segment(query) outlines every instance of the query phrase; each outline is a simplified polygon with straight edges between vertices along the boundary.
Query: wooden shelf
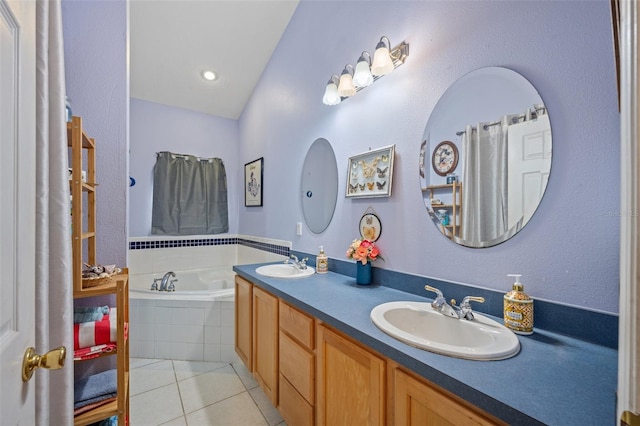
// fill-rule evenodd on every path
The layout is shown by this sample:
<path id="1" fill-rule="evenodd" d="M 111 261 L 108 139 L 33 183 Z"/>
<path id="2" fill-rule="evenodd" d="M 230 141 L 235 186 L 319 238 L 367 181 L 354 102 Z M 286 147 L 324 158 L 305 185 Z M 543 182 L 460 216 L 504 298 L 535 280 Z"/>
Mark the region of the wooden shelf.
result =
<path id="1" fill-rule="evenodd" d="M 449 219 L 450 221 L 448 225 L 444 225 L 440 224 L 440 231 L 446 236 L 451 239 L 454 237 L 460 237 L 462 222 L 462 183 L 458 182 L 454 182 L 450 184 L 444 184 L 432 185 L 422 188 L 422 192 L 428 192 L 429 199 L 437 198 L 435 196 L 436 192 L 442 192 L 447 190 L 451 191 L 451 203 L 443 204 L 432 204 L 431 206 L 434 210 L 443 209 L 450 211 Z"/>
<path id="2" fill-rule="evenodd" d="M 74 116 L 71 122 L 66 124 L 72 171 L 70 185 L 72 200 L 72 270 L 74 299 L 111 295 L 115 297 L 117 335 L 115 351 L 101 354 L 94 358 L 83 360 L 75 360 L 76 363 L 83 363 L 110 356 L 116 356 L 117 382 L 117 399 L 74 417 L 74 425 L 79 426 L 88 425 L 113 416 L 118 416 L 118 425 L 123 426 L 129 424 L 129 340 L 126 331 L 129 321 L 129 280 L 127 268 L 96 286 L 87 287 L 83 286 L 82 271 L 84 262 L 96 266 L 96 248 L 97 244 L 96 221 L 96 169 L 95 140 L 91 138 L 83 131 L 81 118 Z M 82 170 L 86 171 L 86 181 L 82 181 Z"/>

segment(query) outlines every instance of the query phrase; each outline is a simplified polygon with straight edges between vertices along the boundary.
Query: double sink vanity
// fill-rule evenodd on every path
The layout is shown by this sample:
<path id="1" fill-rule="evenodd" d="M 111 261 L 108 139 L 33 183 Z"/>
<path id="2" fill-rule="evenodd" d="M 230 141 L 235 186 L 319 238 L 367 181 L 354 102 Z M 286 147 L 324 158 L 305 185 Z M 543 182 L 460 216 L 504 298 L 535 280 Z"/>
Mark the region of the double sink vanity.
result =
<path id="1" fill-rule="evenodd" d="M 615 401 L 617 354 L 616 350 L 539 329 L 531 336 L 517 336 L 503 326 L 500 319 L 473 312 L 474 320 L 448 318 L 431 306 L 431 292 L 422 297 L 383 286 L 358 286 L 352 277 L 331 272 L 322 275 L 314 274 L 312 266 L 302 271 L 286 264 L 236 266 L 236 351 L 289 425 L 387 424 L 561 424 L 615 424 Z"/>

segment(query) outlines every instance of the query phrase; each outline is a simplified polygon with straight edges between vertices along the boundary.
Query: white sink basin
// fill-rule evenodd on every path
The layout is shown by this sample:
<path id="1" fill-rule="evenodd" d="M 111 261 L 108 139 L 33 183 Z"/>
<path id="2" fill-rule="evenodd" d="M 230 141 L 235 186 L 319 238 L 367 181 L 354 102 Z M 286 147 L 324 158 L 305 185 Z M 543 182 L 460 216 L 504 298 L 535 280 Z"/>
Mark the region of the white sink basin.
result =
<path id="1" fill-rule="evenodd" d="M 520 345 L 517 336 L 503 325 L 480 314 L 474 312 L 475 319 L 470 321 L 463 319 L 450 318 L 434 310 L 428 302 L 398 301 L 384 303 L 373 308 L 370 315 L 374 324 L 383 331 L 393 337 L 403 342 L 421 349 L 449 356 L 474 360 L 499 360 L 509 358 L 519 353 Z"/>
<path id="2" fill-rule="evenodd" d="M 315 269 L 309 266 L 303 270 L 297 268 L 290 264 L 273 264 L 259 267 L 256 270 L 257 273 L 264 276 L 275 278 L 282 278 L 293 279 L 304 278 L 312 275 L 315 273 Z"/>

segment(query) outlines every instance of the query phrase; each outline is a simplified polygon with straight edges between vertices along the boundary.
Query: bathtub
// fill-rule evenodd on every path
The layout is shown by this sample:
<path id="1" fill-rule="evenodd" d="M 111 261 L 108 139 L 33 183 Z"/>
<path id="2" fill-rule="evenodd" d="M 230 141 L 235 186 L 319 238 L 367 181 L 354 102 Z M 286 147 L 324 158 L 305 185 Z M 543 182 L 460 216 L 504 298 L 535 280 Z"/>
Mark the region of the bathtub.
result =
<path id="1" fill-rule="evenodd" d="M 175 277 L 169 279 L 176 280 L 174 292 L 151 290 L 151 286 L 155 279 L 162 278 L 162 274 L 140 274 L 131 276 L 130 291 L 130 299 L 151 299 L 174 300 L 233 300 L 234 294 L 234 273 L 225 270 L 213 269 L 199 269 L 201 270 L 179 271 L 175 272 Z"/>
<path id="2" fill-rule="evenodd" d="M 238 358 L 234 350 L 234 273 L 229 269 L 205 269 L 186 271 L 175 270 L 177 282 L 175 282 L 176 291 L 172 292 L 149 290 L 155 278 L 162 278 L 163 273 L 137 274 L 130 274 L 130 333 L 130 356 L 144 358 L 201 361 L 237 362 Z"/>

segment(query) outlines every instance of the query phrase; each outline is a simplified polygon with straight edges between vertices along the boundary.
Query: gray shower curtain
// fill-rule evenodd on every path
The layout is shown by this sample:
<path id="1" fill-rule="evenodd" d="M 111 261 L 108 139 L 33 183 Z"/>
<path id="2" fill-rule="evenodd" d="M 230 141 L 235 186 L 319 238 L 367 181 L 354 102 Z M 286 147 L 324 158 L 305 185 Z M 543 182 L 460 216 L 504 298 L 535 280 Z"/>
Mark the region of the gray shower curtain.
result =
<path id="1" fill-rule="evenodd" d="M 168 152 L 159 152 L 157 156 L 154 172 L 152 218 L 152 235 L 197 235 L 216 234 L 228 232 L 228 214 L 226 173 L 223 161 L 218 158 L 203 159 L 190 155 L 175 154 Z"/>

